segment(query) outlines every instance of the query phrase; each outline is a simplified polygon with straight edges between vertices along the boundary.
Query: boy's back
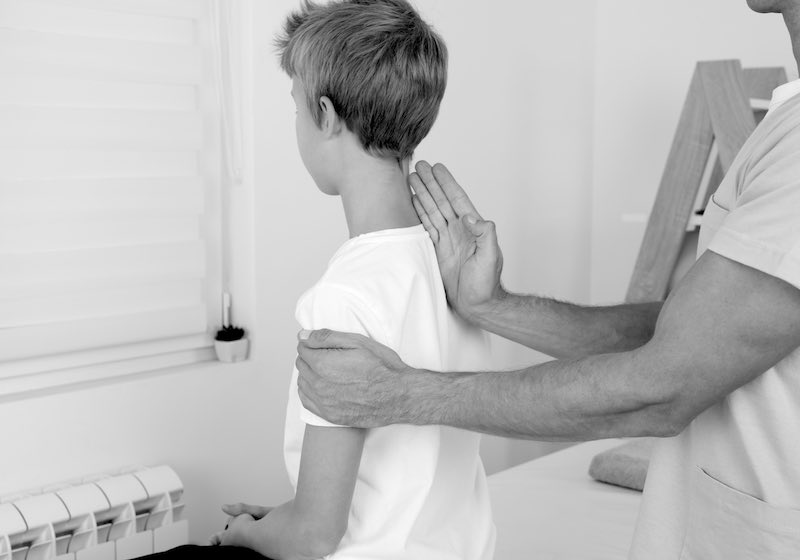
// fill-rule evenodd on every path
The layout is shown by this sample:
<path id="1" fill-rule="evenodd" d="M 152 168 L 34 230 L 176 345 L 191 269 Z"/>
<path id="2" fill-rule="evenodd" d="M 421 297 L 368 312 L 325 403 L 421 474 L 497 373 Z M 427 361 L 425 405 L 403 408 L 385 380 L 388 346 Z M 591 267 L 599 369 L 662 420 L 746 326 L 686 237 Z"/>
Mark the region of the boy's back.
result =
<path id="1" fill-rule="evenodd" d="M 332 559 L 487 560 L 493 556 L 494 532 L 484 471 L 478 453 L 479 435 L 451 428 L 398 425 L 367 431 L 345 535 Z M 295 315 L 303 329 L 327 328 L 362 333 L 392 348 L 409 365 L 437 370 L 474 370 L 486 367 L 487 341 L 483 333 L 466 325 L 449 311 L 432 242 L 422 226 L 376 231 L 350 239 L 337 251 L 320 281 L 300 298 Z M 297 391 L 297 369 L 291 381 L 286 423 L 285 458 L 292 484 L 296 487 L 305 425 L 332 426 L 301 407 Z"/>

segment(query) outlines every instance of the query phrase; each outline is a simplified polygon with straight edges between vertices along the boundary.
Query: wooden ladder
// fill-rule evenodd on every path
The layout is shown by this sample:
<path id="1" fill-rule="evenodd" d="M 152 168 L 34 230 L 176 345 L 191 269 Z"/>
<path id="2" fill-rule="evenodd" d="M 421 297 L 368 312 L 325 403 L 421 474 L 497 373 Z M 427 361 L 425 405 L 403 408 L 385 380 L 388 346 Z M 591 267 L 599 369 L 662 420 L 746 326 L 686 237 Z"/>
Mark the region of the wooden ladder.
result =
<path id="1" fill-rule="evenodd" d="M 697 229 L 709 198 L 717 188 L 746 140 L 766 113 L 773 89 L 786 82 L 787 76 L 784 68 L 762 68 L 742 69 L 739 60 L 698 62 L 693 76 L 631 279 L 626 298 L 631 303 L 663 300 L 667 294 L 670 282 L 687 233 Z"/>

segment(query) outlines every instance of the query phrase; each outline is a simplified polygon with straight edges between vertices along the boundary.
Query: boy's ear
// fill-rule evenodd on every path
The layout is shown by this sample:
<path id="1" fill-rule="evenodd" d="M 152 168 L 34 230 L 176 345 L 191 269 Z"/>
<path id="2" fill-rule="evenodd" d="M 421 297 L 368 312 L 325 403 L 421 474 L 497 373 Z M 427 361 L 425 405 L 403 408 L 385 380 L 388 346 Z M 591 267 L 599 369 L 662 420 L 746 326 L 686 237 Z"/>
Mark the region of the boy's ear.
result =
<path id="1" fill-rule="evenodd" d="M 337 136 L 342 130 L 343 124 L 330 98 L 326 96 L 322 96 L 319 101 L 320 108 L 322 115 L 321 130 L 329 137 Z"/>

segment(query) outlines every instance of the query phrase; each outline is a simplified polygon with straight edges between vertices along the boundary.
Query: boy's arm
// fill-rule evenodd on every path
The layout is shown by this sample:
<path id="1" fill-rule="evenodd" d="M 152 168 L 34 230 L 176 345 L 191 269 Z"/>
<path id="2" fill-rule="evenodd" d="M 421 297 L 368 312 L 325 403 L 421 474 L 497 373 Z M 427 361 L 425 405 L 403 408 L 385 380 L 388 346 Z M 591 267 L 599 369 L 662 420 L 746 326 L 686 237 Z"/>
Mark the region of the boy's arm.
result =
<path id="1" fill-rule="evenodd" d="M 355 428 L 330 428 L 307 425 L 305 432 L 297 490 L 295 498 L 273 510 L 263 518 L 243 526 L 237 538 L 227 540 L 226 544 L 247 547 L 275 560 L 308 560 L 321 558 L 335 551 L 347 529 L 349 513 L 366 432 Z"/>
<path id="2" fill-rule="evenodd" d="M 322 558 L 336 550 L 347 528 L 349 513 L 366 432 L 361 429 L 333 425 L 300 407 L 299 418 L 306 424 L 299 468 L 296 494 L 294 499 L 277 508 L 261 519 L 248 525 L 244 531 L 245 541 L 241 544 L 275 560 Z M 310 299 L 306 301 L 299 318 L 304 325 L 324 325 L 373 335 L 384 341 L 381 325 L 368 305 L 354 292 L 340 286 L 318 285 Z M 295 392 L 290 398 L 300 400 Z"/>

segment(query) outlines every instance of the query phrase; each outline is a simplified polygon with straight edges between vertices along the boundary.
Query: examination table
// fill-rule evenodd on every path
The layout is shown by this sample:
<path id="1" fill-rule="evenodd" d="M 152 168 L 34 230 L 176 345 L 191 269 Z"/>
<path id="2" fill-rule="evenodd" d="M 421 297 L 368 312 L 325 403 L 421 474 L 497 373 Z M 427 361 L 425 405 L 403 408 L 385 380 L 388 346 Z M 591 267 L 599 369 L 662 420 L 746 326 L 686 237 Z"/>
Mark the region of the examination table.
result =
<path id="1" fill-rule="evenodd" d="M 598 453 L 621 444 L 621 440 L 602 440 L 577 445 L 497 473 L 489 477 L 489 486 L 497 532 L 495 560 L 625 560 L 630 546 L 641 496 L 639 492 L 598 482 L 589 477 L 588 471 L 592 458 Z"/>

